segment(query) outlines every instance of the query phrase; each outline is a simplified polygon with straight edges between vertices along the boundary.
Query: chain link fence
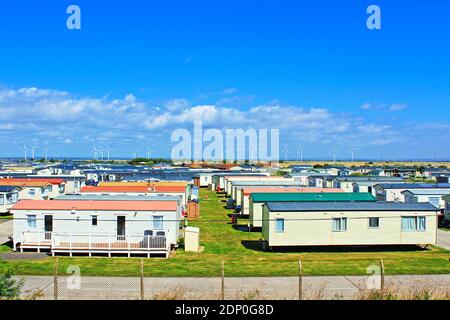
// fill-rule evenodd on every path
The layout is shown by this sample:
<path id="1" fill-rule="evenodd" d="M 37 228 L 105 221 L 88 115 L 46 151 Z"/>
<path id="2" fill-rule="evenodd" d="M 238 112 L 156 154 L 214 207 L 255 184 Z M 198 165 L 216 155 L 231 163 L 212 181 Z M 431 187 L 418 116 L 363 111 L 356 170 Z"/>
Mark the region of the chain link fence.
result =
<path id="1" fill-rule="evenodd" d="M 365 276 L 303 276 L 302 261 L 298 262 L 297 276 L 283 277 L 226 277 L 226 266 L 222 261 L 222 271 L 215 277 L 149 277 L 144 274 L 143 261 L 135 267 L 141 270 L 140 277 L 92 277 L 82 276 L 76 266 L 70 267 L 67 271 L 70 275 L 57 273 L 59 260 L 55 258 L 55 274 L 51 276 L 30 276 L 16 277 L 16 279 L 24 279 L 21 298 L 28 299 L 61 300 L 216 300 L 308 300 L 415 299 L 450 299 L 450 275 L 413 275 L 385 276 L 382 260 L 378 265 L 367 266 L 373 270 L 372 274 Z"/>

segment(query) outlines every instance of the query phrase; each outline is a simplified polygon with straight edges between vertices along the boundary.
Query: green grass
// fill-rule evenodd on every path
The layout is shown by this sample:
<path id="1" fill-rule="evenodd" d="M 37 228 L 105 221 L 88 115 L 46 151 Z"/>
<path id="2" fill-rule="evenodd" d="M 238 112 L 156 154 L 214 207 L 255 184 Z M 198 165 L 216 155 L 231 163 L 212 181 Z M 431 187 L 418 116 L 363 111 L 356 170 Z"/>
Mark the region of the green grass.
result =
<path id="1" fill-rule="evenodd" d="M 0 214 L 0 219 L 12 219 L 13 217 L 13 215 L 4 215 Z"/>
<path id="2" fill-rule="evenodd" d="M 0 245 L 0 253 L 3 252 L 8 252 L 12 249 L 8 246 L 4 245 Z"/>
<path id="3" fill-rule="evenodd" d="M 227 215 L 232 211 L 224 209 L 225 199 L 213 192 L 206 190 L 201 190 L 201 218 L 190 221 L 189 225 L 200 227 L 200 238 L 204 251 L 200 253 L 187 253 L 180 249 L 173 253 L 169 259 L 145 259 L 144 270 L 146 276 L 219 276 L 221 272 L 221 262 L 223 258 L 225 265 L 225 272 L 227 276 L 294 276 L 298 274 L 298 260 L 301 259 L 305 275 L 366 275 L 368 266 L 379 263 L 379 259 L 383 259 L 387 274 L 450 274 L 450 252 L 433 246 L 430 250 L 404 250 L 400 251 L 390 250 L 368 252 L 360 250 L 351 251 L 340 249 L 330 250 L 324 253 L 324 248 L 319 248 L 302 252 L 264 252 L 258 249 L 257 243 L 260 237 L 260 233 L 250 233 L 234 229 L 230 223 Z M 138 276 L 140 258 L 115 258 L 59 257 L 59 273 L 65 273 L 68 266 L 75 265 L 80 266 L 82 275 L 91 276 Z M 0 261 L 0 271 L 10 267 L 15 267 L 18 274 L 41 275 L 50 275 L 53 271 L 53 258 L 49 257 L 43 260 L 35 261 Z M 246 220 L 239 222 L 246 226 Z"/>

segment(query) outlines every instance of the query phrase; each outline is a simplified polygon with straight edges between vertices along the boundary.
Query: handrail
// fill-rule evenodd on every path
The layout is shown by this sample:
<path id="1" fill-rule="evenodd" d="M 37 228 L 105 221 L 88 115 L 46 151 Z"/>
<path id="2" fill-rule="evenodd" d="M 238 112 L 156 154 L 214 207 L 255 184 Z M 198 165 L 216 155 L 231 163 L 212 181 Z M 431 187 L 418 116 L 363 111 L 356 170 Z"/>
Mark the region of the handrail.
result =
<path id="1" fill-rule="evenodd" d="M 44 244 L 43 241 L 49 240 L 53 247 L 62 247 L 70 250 L 77 249 L 86 249 L 93 250 L 101 248 L 111 250 L 118 249 L 129 250 L 127 251 L 138 250 L 165 249 L 170 248 L 170 244 L 167 240 L 167 235 L 162 236 L 156 235 L 122 235 L 119 240 L 116 235 L 110 234 L 106 235 L 96 234 L 67 234 L 51 233 L 50 236 L 48 232 L 24 231 L 22 234 L 23 243 L 27 244 L 27 234 L 32 236 L 28 241 L 29 243 L 37 241 L 38 246 Z"/>

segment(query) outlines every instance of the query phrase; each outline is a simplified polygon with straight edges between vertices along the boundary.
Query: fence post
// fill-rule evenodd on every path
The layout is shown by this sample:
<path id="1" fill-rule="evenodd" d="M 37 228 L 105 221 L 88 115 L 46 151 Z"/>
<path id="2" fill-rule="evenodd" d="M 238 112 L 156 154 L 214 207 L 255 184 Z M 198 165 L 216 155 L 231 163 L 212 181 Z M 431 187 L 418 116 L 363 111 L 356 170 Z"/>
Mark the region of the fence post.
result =
<path id="1" fill-rule="evenodd" d="M 302 262 L 300 259 L 298 262 L 299 279 L 299 283 L 298 284 L 299 286 L 298 291 L 299 289 L 298 295 L 299 293 L 299 300 L 302 300 L 303 298 L 302 281 Z"/>
<path id="2" fill-rule="evenodd" d="M 56 257 L 54 261 L 54 278 L 53 282 L 54 286 L 54 300 L 58 300 L 58 257 Z"/>
<path id="3" fill-rule="evenodd" d="M 225 300 L 225 283 L 224 276 L 225 278 L 224 265 L 224 261 L 222 258 L 221 271 L 221 300 Z"/>
<path id="4" fill-rule="evenodd" d="M 384 289 L 384 275 L 385 271 L 383 259 L 380 259 L 380 273 L 381 281 L 380 288 L 382 292 Z"/>
<path id="5" fill-rule="evenodd" d="M 145 299 L 144 290 L 144 259 L 141 258 L 140 263 L 140 292 L 141 300 L 143 300 Z"/>

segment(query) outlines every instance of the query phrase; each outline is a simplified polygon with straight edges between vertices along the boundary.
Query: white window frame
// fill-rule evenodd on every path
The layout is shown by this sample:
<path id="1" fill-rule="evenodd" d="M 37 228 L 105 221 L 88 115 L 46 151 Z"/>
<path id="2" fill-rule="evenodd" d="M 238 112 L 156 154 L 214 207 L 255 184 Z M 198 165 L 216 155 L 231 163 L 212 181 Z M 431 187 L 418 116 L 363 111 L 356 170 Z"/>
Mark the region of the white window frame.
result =
<path id="1" fill-rule="evenodd" d="M 283 218 L 276 218 L 275 221 L 275 232 L 278 233 L 284 233 L 285 231 L 285 219 Z M 278 227 L 278 221 L 282 221 L 282 230 L 279 230 Z"/>
<path id="2" fill-rule="evenodd" d="M 35 214 L 31 214 L 26 216 L 27 218 L 27 228 L 30 229 L 37 229 L 37 215 Z M 34 221 L 34 226 L 31 226 L 30 223 L 31 222 Z M 31 217 L 34 217 L 34 219 L 31 219 Z"/>
<path id="3" fill-rule="evenodd" d="M 401 232 L 426 232 L 427 230 L 427 217 L 425 216 L 402 216 L 401 219 Z M 405 218 L 414 219 L 415 229 L 411 230 L 407 230 L 403 229 L 403 219 Z M 425 229 L 419 229 L 419 221 L 420 217 L 421 219 L 425 219 Z"/>
<path id="4" fill-rule="evenodd" d="M 348 230 L 348 221 L 347 217 L 334 217 L 336 218 L 332 218 L 332 231 L 335 232 L 347 232 Z M 335 229 L 335 223 L 333 223 L 337 220 L 340 220 L 339 226 L 340 226 L 339 230 Z M 345 229 L 342 228 L 343 224 L 342 221 L 345 221 Z"/>
<path id="5" fill-rule="evenodd" d="M 164 230 L 164 216 L 162 215 L 152 215 L 152 221 L 153 229 L 156 230 Z M 161 227 L 157 228 L 155 224 L 155 218 L 161 218 L 161 221 L 159 221 L 161 225 Z"/>

